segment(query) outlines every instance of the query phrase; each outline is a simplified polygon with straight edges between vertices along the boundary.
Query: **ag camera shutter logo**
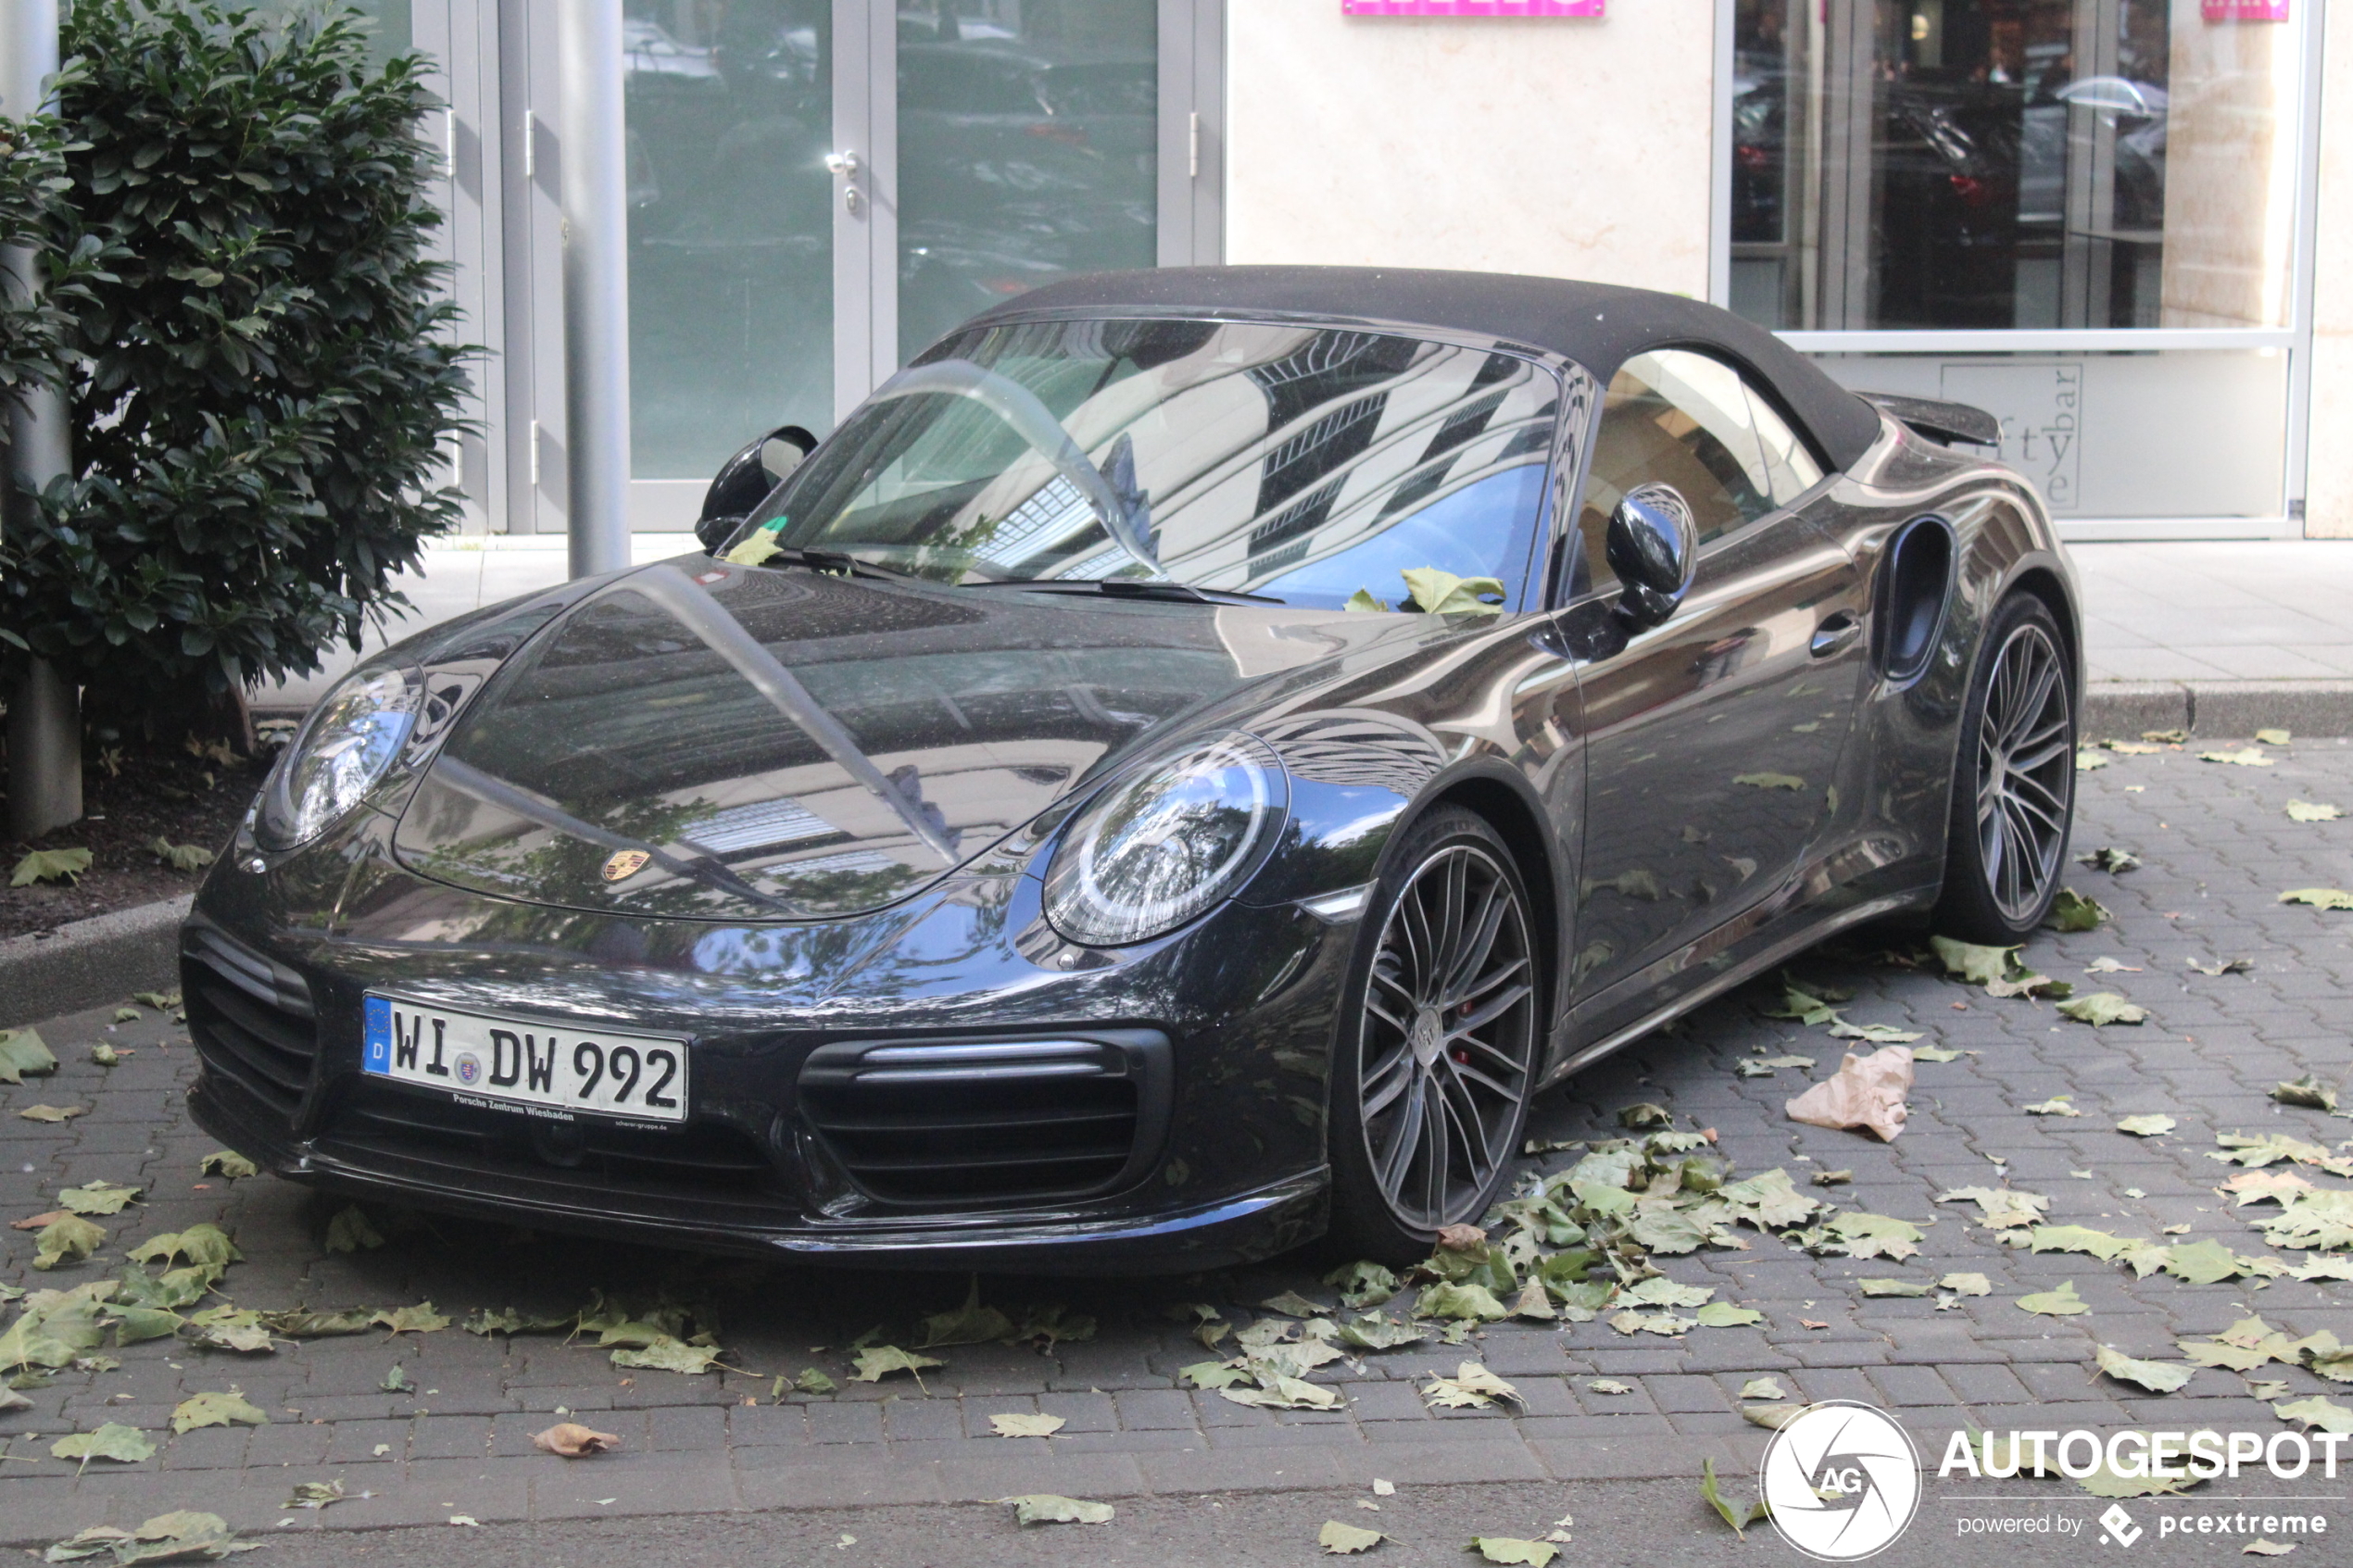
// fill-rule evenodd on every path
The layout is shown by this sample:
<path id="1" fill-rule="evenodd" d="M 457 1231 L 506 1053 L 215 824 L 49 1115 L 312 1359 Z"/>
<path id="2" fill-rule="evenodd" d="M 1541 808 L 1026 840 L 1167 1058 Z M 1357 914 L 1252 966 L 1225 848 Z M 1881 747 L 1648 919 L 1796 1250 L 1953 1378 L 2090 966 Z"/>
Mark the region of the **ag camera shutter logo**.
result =
<path id="1" fill-rule="evenodd" d="M 1770 1523 L 1785 1541 L 1799 1552 L 1821 1562 L 1848 1562 L 1870 1557 L 1896 1540 L 1910 1524 L 1919 1502 L 1922 1486 L 1918 1452 L 1900 1424 L 1877 1408 L 1853 1401 L 1828 1401 L 1809 1406 L 1779 1428 L 1768 1446 L 1760 1470 L 1760 1493 L 1770 1507 Z"/>

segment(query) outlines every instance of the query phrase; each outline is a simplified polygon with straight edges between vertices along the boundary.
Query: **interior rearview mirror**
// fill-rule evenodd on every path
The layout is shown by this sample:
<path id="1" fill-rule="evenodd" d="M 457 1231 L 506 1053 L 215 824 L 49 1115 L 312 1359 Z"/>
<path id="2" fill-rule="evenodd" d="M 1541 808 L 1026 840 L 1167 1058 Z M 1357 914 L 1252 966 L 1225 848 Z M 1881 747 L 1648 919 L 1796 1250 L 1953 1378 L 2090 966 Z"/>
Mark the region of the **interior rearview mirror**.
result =
<path id="1" fill-rule="evenodd" d="M 736 528 L 817 445 L 817 438 L 803 427 L 786 424 L 745 445 L 722 466 L 707 491 L 695 532 L 706 550 L 715 552 Z"/>
<path id="2" fill-rule="evenodd" d="M 1610 517 L 1605 542 L 1605 557 L 1625 588 L 1616 610 L 1619 617 L 1639 630 L 1657 625 L 1670 618 L 1687 593 L 1695 575 L 1697 532 L 1689 505 L 1674 487 L 1661 483 L 1636 486 L 1625 494 Z"/>

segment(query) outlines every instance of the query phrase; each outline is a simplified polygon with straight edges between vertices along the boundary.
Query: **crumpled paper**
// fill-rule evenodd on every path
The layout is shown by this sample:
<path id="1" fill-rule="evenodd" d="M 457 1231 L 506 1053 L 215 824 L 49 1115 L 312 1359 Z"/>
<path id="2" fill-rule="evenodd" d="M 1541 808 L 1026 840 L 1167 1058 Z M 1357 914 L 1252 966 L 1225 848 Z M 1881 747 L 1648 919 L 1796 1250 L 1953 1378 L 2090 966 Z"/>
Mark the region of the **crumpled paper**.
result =
<path id="1" fill-rule="evenodd" d="M 535 1435 L 533 1440 L 535 1447 L 545 1451 L 568 1458 L 585 1457 L 619 1449 L 622 1440 L 616 1436 L 597 1431 L 581 1424 L 567 1422 L 558 1424 Z"/>
<path id="2" fill-rule="evenodd" d="M 1890 1046 L 1864 1058 L 1847 1052 L 1837 1073 L 1785 1103 L 1791 1120 L 1831 1129 L 1867 1129 L 1891 1143 L 1903 1129 L 1907 1116 L 1906 1095 L 1914 1080 L 1913 1055 L 1907 1046 Z"/>

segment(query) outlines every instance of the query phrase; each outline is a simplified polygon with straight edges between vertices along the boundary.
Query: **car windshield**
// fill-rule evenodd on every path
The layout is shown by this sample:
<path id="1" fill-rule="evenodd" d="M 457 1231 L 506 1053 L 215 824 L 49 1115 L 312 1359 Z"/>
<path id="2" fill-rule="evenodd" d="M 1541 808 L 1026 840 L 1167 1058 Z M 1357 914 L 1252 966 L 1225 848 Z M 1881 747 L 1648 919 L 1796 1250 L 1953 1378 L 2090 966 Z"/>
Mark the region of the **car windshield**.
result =
<path id="1" fill-rule="evenodd" d="M 756 563 L 779 551 L 822 551 L 949 585 L 1127 580 L 1257 595 L 1304 607 L 1338 608 L 1362 592 L 1387 608 L 1410 608 L 1403 572 L 1422 569 L 1499 583 L 1484 596 L 1516 607 L 1543 506 L 1560 383 L 1552 370 L 1523 358 L 1384 333 L 1302 326 L 1150 320 L 1015 322 L 952 336 L 886 384 L 765 500 L 734 538 L 731 558 Z"/>

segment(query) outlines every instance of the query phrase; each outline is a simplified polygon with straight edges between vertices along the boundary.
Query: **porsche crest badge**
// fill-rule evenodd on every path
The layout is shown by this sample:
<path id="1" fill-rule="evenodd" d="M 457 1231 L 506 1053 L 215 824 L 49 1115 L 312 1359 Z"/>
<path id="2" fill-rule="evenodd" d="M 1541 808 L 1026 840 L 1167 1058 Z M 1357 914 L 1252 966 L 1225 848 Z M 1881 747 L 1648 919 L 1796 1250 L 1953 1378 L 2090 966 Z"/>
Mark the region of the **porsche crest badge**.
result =
<path id="1" fill-rule="evenodd" d="M 651 858 L 649 852 L 638 849 L 625 849 L 615 852 L 604 862 L 601 872 L 603 879 L 609 883 L 619 882 L 634 874 L 644 867 Z"/>

